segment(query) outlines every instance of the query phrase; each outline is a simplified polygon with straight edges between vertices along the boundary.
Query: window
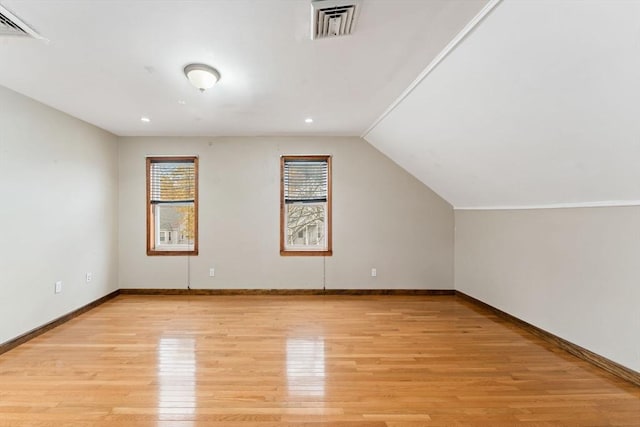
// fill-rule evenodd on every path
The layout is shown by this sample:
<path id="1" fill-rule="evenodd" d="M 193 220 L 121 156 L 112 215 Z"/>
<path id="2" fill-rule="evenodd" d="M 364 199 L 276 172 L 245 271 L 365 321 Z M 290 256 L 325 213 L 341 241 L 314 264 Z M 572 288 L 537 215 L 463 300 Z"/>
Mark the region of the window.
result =
<path id="1" fill-rule="evenodd" d="M 147 157 L 146 162 L 147 186 L 147 255 L 198 255 L 198 157 Z"/>
<path id="2" fill-rule="evenodd" d="M 332 255 L 331 216 L 331 157 L 326 155 L 315 155 L 313 156 L 283 156 L 281 159 L 280 248 L 281 255 L 315 255 L 328 256 Z"/>

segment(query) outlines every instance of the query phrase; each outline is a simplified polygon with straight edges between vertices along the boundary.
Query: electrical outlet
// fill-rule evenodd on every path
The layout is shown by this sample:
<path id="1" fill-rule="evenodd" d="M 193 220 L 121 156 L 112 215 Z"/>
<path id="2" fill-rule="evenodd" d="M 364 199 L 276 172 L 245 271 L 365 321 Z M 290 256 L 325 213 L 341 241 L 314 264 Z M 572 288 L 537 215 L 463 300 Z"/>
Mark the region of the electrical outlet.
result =
<path id="1" fill-rule="evenodd" d="M 62 292 L 62 281 L 59 281 L 55 282 L 55 293 L 57 294 Z"/>
<path id="2" fill-rule="evenodd" d="M 215 275 L 215 270 L 214 268 L 210 268 L 209 271 L 209 277 L 214 277 Z"/>
<path id="3" fill-rule="evenodd" d="M 86 275 L 86 283 L 90 283 L 92 280 L 92 274 L 91 272 L 87 272 Z"/>
<path id="4" fill-rule="evenodd" d="M 376 277 L 377 275 L 377 270 L 376 268 L 372 268 L 371 271 L 371 277 Z"/>

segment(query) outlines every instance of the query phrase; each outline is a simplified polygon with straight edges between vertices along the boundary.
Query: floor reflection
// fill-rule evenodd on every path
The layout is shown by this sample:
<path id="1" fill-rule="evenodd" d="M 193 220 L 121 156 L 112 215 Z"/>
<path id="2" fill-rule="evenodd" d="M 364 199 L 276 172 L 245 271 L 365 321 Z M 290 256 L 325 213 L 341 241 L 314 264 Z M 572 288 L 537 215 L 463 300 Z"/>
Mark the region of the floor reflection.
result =
<path id="1" fill-rule="evenodd" d="M 287 349 L 286 353 L 287 361 L 286 366 L 288 390 L 289 394 L 301 396 L 316 396 L 323 397 L 325 394 L 325 343 L 323 337 L 309 337 L 305 338 L 287 338 Z"/>
<path id="2" fill-rule="evenodd" d="M 196 403 L 196 371 L 195 340 L 191 338 L 178 338 L 166 337 L 160 339 L 158 350 L 158 413 L 160 421 L 170 420 L 175 421 L 181 421 L 179 426 L 192 426 L 195 415 Z"/>

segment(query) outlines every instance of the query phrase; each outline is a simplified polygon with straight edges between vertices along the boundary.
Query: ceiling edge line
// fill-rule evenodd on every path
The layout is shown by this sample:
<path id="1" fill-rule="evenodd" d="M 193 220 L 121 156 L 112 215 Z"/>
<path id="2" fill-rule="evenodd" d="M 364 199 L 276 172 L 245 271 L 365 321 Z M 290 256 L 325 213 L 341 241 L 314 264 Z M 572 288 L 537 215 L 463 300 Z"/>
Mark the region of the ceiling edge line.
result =
<path id="1" fill-rule="evenodd" d="M 490 0 L 483 8 L 449 43 L 427 66 L 399 97 L 360 135 L 363 139 L 410 94 L 411 94 L 416 87 L 447 57 L 486 16 L 503 0 Z"/>
<path id="2" fill-rule="evenodd" d="M 467 207 L 454 207 L 454 210 L 459 211 L 465 211 L 512 210 L 529 210 L 552 209 L 566 209 L 589 208 L 612 207 L 633 207 L 640 206 L 640 200 L 615 200 L 613 201 L 579 202 L 573 203 L 540 204 L 538 205 L 515 205 L 489 206 Z"/>

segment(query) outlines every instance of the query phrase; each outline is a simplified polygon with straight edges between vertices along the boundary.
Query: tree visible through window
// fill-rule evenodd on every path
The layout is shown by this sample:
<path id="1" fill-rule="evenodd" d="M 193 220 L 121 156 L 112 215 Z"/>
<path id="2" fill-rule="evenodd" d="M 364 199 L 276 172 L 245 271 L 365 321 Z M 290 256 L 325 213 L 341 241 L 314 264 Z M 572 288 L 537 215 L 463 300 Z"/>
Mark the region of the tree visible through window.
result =
<path id="1" fill-rule="evenodd" d="M 197 157 L 147 157 L 147 255 L 194 255 L 198 254 L 197 223 Z"/>
<path id="2" fill-rule="evenodd" d="M 280 249 L 281 255 L 332 255 L 331 220 L 331 156 L 321 156 L 282 156 L 281 161 L 281 218 Z"/>

